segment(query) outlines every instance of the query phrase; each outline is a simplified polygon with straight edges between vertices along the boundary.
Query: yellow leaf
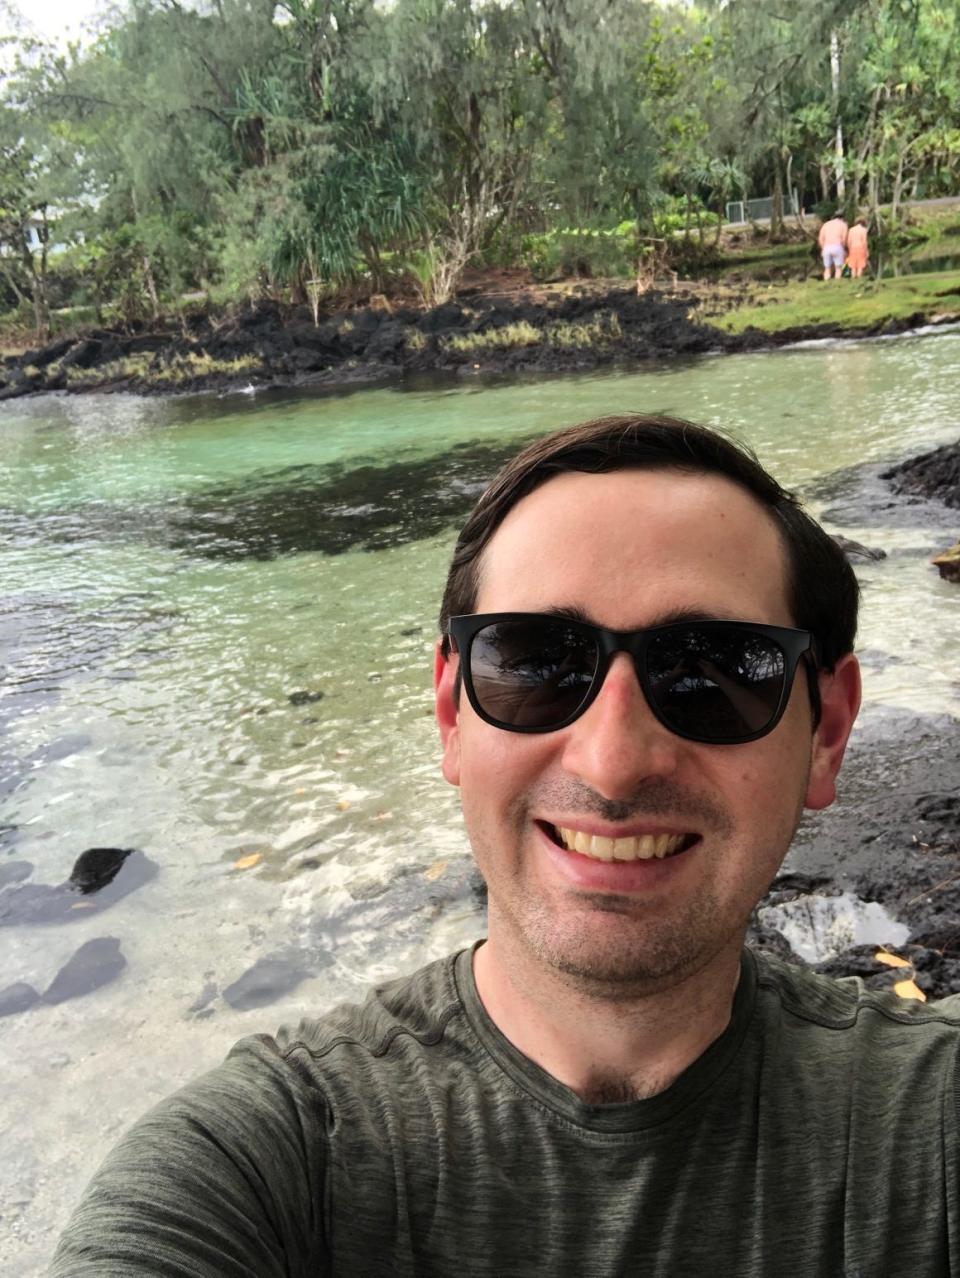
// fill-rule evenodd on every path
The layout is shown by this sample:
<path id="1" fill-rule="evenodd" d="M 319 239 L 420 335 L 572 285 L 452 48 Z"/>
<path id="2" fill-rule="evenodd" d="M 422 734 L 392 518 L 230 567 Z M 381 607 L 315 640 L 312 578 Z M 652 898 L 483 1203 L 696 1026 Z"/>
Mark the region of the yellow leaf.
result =
<path id="1" fill-rule="evenodd" d="M 424 870 L 424 876 L 428 881 L 432 882 L 439 878 L 446 870 L 448 863 L 446 860 L 439 860 Z"/>
<path id="2" fill-rule="evenodd" d="M 876 952 L 874 956 L 874 960 L 894 968 L 909 968 L 911 965 L 908 961 L 897 955 L 881 949 Z"/>
<path id="3" fill-rule="evenodd" d="M 262 853 L 255 852 L 239 858 L 235 863 L 233 868 L 243 870 L 252 868 L 258 864 L 262 859 Z"/>
<path id="4" fill-rule="evenodd" d="M 71 905 L 70 908 L 75 910 L 80 909 L 89 909 L 94 908 L 94 902 L 88 901 L 83 902 L 78 902 Z"/>
<path id="5" fill-rule="evenodd" d="M 904 979 L 895 983 L 894 988 L 894 992 L 900 997 L 906 999 L 912 999 L 922 1001 L 926 1001 L 926 997 L 923 992 L 912 979 Z"/>
<path id="6" fill-rule="evenodd" d="M 342 799 L 338 802 L 337 806 L 340 811 L 345 811 L 349 809 L 350 805 L 350 801 L 346 799 Z"/>

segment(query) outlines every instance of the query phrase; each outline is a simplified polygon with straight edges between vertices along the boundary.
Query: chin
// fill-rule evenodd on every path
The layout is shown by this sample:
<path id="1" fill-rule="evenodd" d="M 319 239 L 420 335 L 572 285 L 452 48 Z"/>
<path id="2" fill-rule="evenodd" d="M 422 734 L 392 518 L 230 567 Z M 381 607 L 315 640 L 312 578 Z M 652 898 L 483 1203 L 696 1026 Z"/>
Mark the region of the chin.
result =
<path id="1" fill-rule="evenodd" d="M 579 988 L 614 998 L 631 996 L 639 992 L 678 983 L 700 968 L 721 947 L 716 937 L 700 937 L 672 929 L 645 929 L 645 936 L 617 939 L 610 935 L 612 921 L 608 918 L 600 924 L 608 929 L 605 936 L 565 930 L 548 935 L 538 934 L 536 929 L 528 929 L 526 939 L 539 961 Z"/>

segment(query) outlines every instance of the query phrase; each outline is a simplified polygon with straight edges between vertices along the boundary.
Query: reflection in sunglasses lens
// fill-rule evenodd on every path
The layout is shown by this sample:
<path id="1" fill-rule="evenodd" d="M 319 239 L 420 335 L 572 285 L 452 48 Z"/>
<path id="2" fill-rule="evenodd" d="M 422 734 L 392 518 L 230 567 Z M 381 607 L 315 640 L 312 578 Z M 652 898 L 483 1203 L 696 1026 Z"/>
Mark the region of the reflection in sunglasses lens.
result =
<path id="1" fill-rule="evenodd" d="M 599 653 L 595 639 L 563 622 L 538 619 L 504 622 L 485 627 L 474 638 L 470 655 L 470 663 L 475 696 L 486 714 L 505 724 L 522 727 L 544 727 L 561 723 L 574 713 L 586 697 L 597 668 Z"/>
<path id="2" fill-rule="evenodd" d="M 692 627 L 653 637 L 647 651 L 647 666 L 651 696 L 664 720 L 678 732 L 710 741 L 749 735 L 764 730 L 776 712 L 782 692 L 785 672 L 783 651 L 769 638 L 752 632 Z"/>

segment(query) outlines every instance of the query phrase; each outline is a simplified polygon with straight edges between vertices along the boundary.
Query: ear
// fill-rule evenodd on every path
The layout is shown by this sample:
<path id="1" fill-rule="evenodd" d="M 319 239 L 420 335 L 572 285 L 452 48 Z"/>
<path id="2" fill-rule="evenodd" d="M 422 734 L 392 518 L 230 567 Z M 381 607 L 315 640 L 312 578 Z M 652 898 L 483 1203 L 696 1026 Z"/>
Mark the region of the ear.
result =
<path id="1" fill-rule="evenodd" d="M 822 710 L 820 721 L 813 736 L 810 771 L 805 799 L 805 807 L 816 810 L 828 807 L 836 798 L 836 778 L 841 766 L 847 742 L 860 706 L 861 688 L 859 664 L 853 654 L 848 654 L 837 663 L 833 673 L 822 672 L 818 675 Z"/>
<path id="2" fill-rule="evenodd" d="M 445 657 L 442 651 L 442 643 L 438 640 L 435 650 L 434 669 L 435 710 L 443 752 L 442 761 L 442 774 L 451 785 L 458 786 L 460 781 L 460 746 L 458 705 L 454 695 L 456 674 L 459 667 L 459 658 L 452 653 Z"/>

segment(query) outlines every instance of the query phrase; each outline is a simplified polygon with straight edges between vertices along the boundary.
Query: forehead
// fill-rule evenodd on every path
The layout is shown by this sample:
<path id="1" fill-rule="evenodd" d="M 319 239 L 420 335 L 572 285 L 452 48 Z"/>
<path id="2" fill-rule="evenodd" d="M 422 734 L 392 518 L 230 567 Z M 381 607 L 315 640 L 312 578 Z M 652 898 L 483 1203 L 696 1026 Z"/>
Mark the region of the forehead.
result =
<path id="1" fill-rule="evenodd" d="M 486 547 L 481 563 L 476 611 L 535 611 L 564 606 L 580 607 L 596 622 L 620 629 L 644 626 L 682 610 L 783 625 L 793 624 L 786 596 L 787 557 L 781 535 L 771 515 L 747 490 L 722 476 L 669 470 L 624 469 L 606 474 L 565 473 L 548 481 L 513 507 Z"/>

